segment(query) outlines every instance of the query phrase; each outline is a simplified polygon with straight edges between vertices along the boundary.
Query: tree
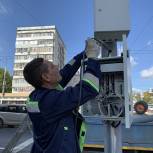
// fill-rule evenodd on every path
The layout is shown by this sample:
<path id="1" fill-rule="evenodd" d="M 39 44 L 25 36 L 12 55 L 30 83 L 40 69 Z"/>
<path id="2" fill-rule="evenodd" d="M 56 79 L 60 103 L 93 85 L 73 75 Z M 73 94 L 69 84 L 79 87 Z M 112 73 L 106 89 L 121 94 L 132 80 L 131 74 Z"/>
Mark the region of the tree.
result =
<path id="1" fill-rule="evenodd" d="M 152 103 L 153 105 L 153 93 L 151 92 L 144 92 L 143 96 L 143 100 L 148 103 Z"/>
<path id="2" fill-rule="evenodd" d="M 12 77 L 8 71 L 6 71 L 5 80 L 5 92 L 12 92 Z M 2 89 L 4 76 L 4 69 L 2 68 L 0 68 L 0 93 L 2 93 Z"/>
<path id="3" fill-rule="evenodd" d="M 140 93 L 136 92 L 138 93 L 133 93 L 133 100 L 136 101 L 136 102 L 141 100 L 141 93 Z"/>

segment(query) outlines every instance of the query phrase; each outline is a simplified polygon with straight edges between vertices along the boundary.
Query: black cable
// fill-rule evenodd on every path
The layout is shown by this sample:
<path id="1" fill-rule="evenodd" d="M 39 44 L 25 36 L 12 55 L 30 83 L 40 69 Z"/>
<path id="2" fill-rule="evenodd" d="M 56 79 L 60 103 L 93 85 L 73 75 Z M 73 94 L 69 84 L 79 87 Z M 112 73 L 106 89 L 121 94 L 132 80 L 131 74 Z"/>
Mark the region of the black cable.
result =
<path id="1" fill-rule="evenodd" d="M 83 54 L 82 62 L 81 60 L 80 73 L 80 85 L 79 96 L 79 100 L 76 108 L 77 110 L 75 116 L 76 116 L 75 119 L 75 125 L 77 128 L 77 121 L 79 112 L 77 111 L 79 111 L 79 107 L 82 99 L 82 75 L 84 71 L 84 65 L 85 57 L 85 53 L 86 47 Z M 76 143 L 78 142 L 79 143 L 79 138 L 76 134 L 77 139 Z M 98 42 L 96 39 L 92 38 L 90 38 L 96 40 Z M 77 144 L 75 144 L 77 145 L 79 144 Z M 77 151 L 78 153 L 78 150 Z"/>
<path id="2" fill-rule="evenodd" d="M 145 32 L 146 28 L 153 20 L 153 16 L 151 16 L 147 21 L 141 30 L 135 38 L 133 42 L 132 41 L 132 46 L 134 44 L 135 45 L 139 38 L 140 39 L 142 37 L 144 32 Z"/>
<path id="3" fill-rule="evenodd" d="M 75 127 L 77 128 L 77 123 L 78 125 L 77 121 L 79 112 L 79 108 L 82 98 L 82 76 L 84 69 L 85 54 L 85 49 L 83 55 L 83 57 L 81 62 L 80 73 L 80 83 L 79 96 L 79 100 L 76 108 L 75 121 Z M 79 142 L 79 137 L 77 135 L 77 129 L 76 131 L 76 137 L 77 139 L 76 144 L 76 148 Z M 78 149 L 77 148 L 77 153 L 78 153 Z"/>
<path id="4" fill-rule="evenodd" d="M 17 0 L 16 0 L 16 4 L 30 16 L 37 24 L 41 25 L 41 23 L 30 11 L 26 8 Z"/>

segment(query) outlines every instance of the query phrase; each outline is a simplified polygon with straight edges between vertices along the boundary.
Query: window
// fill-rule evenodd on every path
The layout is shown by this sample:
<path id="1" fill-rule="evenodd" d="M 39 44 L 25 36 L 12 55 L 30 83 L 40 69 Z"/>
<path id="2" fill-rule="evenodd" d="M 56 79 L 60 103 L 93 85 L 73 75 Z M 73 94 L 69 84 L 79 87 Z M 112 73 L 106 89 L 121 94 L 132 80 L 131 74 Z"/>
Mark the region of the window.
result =
<path id="1" fill-rule="evenodd" d="M 29 37 L 38 37 L 49 36 L 53 36 L 53 32 L 36 32 L 34 33 L 17 33 L 17 38 L 21 38 L 26 37 L 24 38 Z"/>
<path id="2" fill-rule="evenodd" d="M 32 86 L 29 86 L 25 87 L 13 87 L 13 91 L 18 92 L 28 92 L 33 90 L 34 88 Z"/>
<path id="3" fill-rule="evenodd" d="M 31 37 L 31 33 L 17 33 L 17 38 L 30 37 Z"/>
<path id="4" fill-rule="evenodd" d="M 16 106 L 8 106 L 8 112 L 17 112 L 17 110 Z"/>
<path id="5" fill-rule="evenodd" d="M 52 60 L 53 58 L 53 53 L 52 55 L 50 54 L 51 55 L 46 55 L 43 57 L 47 60 Z"/>
<path id="6" fill-rule="evenodd" d="M 23 71 L 17 70 L 18 71 L 14 71 L 14 76 L 23 76 Z"/>
<path id="7" fill-rule="evenodd" d="M 0 112 L 8 112 L 21 113 L 26 113 L 27 112 L 26 107 L 25 105 L 3 105 L 1 106 L 0 107 Z"/>
<path id="8" fill-rule="evenodd" d="M 26 113 L 27 112 L 26 107 L 27 106 L 17 106 L 17 112 L 20 113 Z"/>
<path id="9" fill-rule="evenodd" d="M 26 55 L 16 55 L 15 58 L 15 60 L 24 60 L 28 59 L 28 56 Z"/>
<path id="10" fill-rule="evenodd" d="M 23 79 L 13 79 L 13 82 L 16 84 L 23 84 L 27 82 Z"/>
<path id="11" fill-rule="evenodd" d="M 33 59 L 38 57 L 38 55 L 31 55 L 29 56 Z"/>
<path id="12" fill-rule="evenodd" d="M 4 112 L 8 111 L 8 108 L 5 106 L 0 106 L 0 112 Z"/>
<path id="13" fill-rule="evenodd" d="M 28 48 L 16 48 L 16 52 L 19 53 L 27 52 L 28 50 Z"/>
<path id="14" fill-rule="evenodd" d="M 27 45 L 31 44 L 34 45 L 32 44 L 36 45 L 37 43 L 37 41 L 35 40 L 24 40 L 20 41 L 22 40 L 18 41 L 20 40 L 16 41 L 16 45 Z"/>
<path id="15" fill-rule="evenodd" d="M 52 54 L 53 50 L 53 47 L 31 47 L 29 50 L 32 52 L 38 52 L 36 53 L 43 52 L 51 52 Z"/>
<path id="16" fill-rule="evenodd" d="M 49 36 L 53 36 L 53 33 L 51 32 L 40 32 L 36 33 L 33 33 L 33 37 L 38 37 Z"/>
<path id="17" fill-rule="evenodd" d="M 25 63 L 15 63 L 14 66 L 14 68 L 23 69 L 23 68 L 25 65 Z"/>
<path id="18" fill-rule="evenodd" d="M 44 45 L 49 44 L 53 44 L 53 40 L 52 39 L 50 40 L 38 40 L 38 45 Z"/>

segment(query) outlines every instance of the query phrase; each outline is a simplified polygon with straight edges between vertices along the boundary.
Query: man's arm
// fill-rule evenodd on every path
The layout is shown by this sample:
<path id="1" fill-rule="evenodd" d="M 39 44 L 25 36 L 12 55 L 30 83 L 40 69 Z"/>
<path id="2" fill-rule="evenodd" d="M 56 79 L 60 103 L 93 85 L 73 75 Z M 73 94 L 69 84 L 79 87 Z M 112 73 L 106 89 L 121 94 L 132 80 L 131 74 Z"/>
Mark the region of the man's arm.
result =
<path id="1" fill-rule="evenodd" d="M 85 59 L 86 57 L 91 58 L 97 58 L 99 54 L 101 49 L 99 45 L 98 46 L 97 41 L 91 38 L 87 39 L 86 42 L 85 51 L 81 53 L 76 56 L 66 65 L 65 66 L 60 72 L 60 73 L 62 77 L 62 79 L 60 83 L 59 84 L 64 88 L 67 84 L 72 78 L 75 74 L 81 65 L 81 60 L 83 59 L 83 55 Z"/>
<path id="2" fill-rule="evenodd" d="M 52 91 L 46 95 L 42 104 L 40 107 L 45 117 L 49 122 L 53 122 L 55 120 L 60 118 L 67 113 L 69 113 L 79 105 L 81 105 L 85 103 L 89 100 L 92 99 L 98 95 L 99 91 L 99 87 L 100 69 L 100 65 L 94 60 L 89 61 L 82 80 L 74 87 L 69 87 L 62 91 L 56 90 L 54 92 Z M 80 103 L 78 103 L 80 98 L 80 84 L 82 84 L 82 92 L 81 99 Z"/>
<path id="3" fill-rule="evenodd" d="M 59 83 L 63 88 L 65 87 L 75 74 L 78 70 L 81 65 L 81 61 L 85 55 L 84 54 L 83 56 L 84 52 L 81 52 L 81 53 L 75 56 L 69 63 L 65 65 L 63 69 L 60 70 L 60 73 L 62 77 L 62 79 Z"/>

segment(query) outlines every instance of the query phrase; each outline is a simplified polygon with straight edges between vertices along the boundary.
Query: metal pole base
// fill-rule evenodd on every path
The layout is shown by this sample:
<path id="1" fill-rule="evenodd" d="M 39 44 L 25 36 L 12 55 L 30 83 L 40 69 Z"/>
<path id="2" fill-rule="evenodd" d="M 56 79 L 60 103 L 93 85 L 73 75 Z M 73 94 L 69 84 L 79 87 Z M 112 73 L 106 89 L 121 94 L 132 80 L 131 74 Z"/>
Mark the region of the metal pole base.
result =
<path id="1" fill-rule="evenodd" d="M 104 127 L 105 131 L 104 130 L 105 135 L 104 146 L 104 153 L 122 153 L 122 137 L 121 135 L 122 125 L 121 123 L 118 127 L 114 128 L 111 126 L 110 122 L 107 122 Z"/>

